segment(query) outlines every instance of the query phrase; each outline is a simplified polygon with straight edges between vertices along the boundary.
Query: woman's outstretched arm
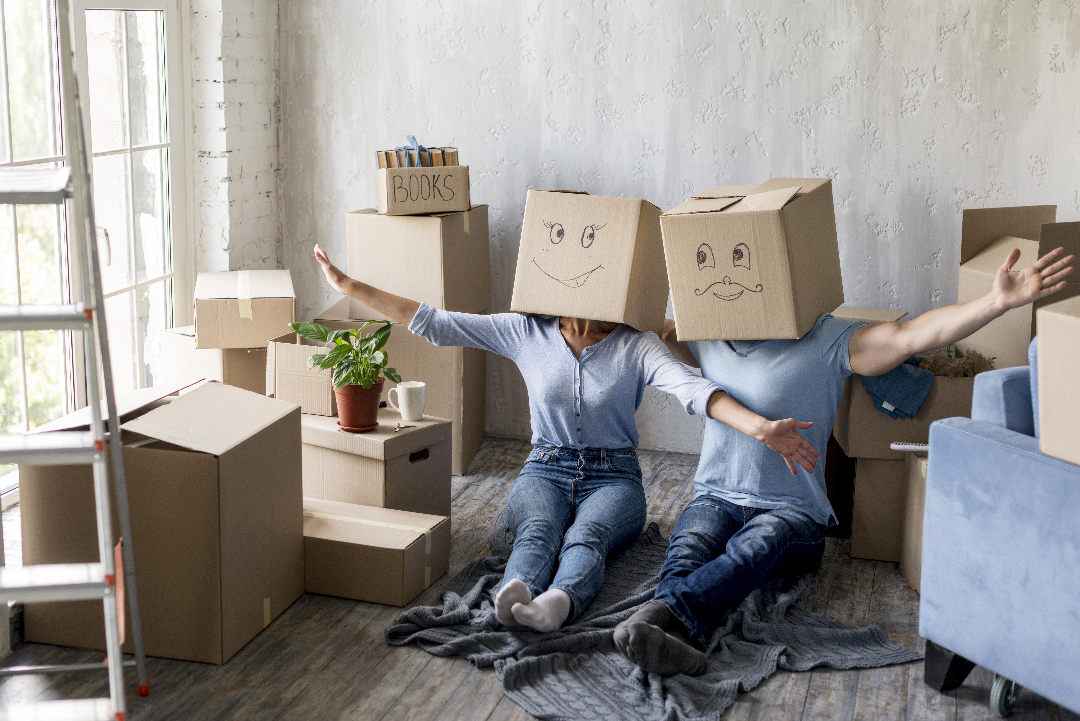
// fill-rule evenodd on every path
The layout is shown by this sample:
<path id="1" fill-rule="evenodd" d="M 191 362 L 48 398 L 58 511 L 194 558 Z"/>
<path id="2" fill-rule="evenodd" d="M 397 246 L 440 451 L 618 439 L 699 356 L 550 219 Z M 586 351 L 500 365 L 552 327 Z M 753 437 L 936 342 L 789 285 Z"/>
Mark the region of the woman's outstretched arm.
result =
<path id="1" fill-rule="evenodd" d="M 409 326 L 421 305 L 416 301 L 395 295 L 349 277 L 329 261 L 328 257 L 318 244 L 314 247 L 315 256 L 320 265 L 329 284 L 339 292 L 356 300 L 383 315 L 388 319 Z"/>

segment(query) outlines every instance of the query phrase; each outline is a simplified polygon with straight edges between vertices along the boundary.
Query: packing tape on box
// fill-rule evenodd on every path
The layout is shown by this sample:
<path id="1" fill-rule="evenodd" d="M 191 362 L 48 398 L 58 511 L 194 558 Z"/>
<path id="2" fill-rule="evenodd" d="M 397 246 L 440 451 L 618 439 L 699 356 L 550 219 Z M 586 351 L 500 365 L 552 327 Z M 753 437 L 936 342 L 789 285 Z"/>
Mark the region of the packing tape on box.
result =
<path id="1" fill-rule="evenodd" d="M 239 313 L 241 318 L 252 319 L 251 288 L 250 271 L 244 270 L 238 271 L 237 290 L 237 295 L 239 306 Z"/>
<path id="2" fill-rule="evenodd" d="M 425 554 L 430 557 L 431 551 L 431 535 L 432 529 L 357 518 L 309 511 L 304 511 L 304 515 L 311 517 L 377 526 L 423 533 L 425 538 Z M 424 574 L 424 589 L 430 588 L 431 583 L 431 565 L 425 565 Z"/>

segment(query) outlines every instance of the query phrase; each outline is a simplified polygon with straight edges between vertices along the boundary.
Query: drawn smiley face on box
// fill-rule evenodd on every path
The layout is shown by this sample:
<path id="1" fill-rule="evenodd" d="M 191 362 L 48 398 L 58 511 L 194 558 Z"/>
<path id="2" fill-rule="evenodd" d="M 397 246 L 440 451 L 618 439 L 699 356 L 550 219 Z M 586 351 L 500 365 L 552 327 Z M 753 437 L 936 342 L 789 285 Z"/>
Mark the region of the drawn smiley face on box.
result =
<path id="1" fill-rule="evenodd" d="M 700 243 L 696 251 L 696 263 L 698 271 L 698 281 L 694 290 L 695 295 L 700 297 L 708 294 L 721 301 L 730 302 L 738 301 L 749 293 L 762 293 L 764 289 L 758 273 L 754 271 L 751 248 L 746 242 L 739 242 L 730 247 L 722 242 L 713 242 Z M 714 249 L 714 245 L 719 249 L 719 255 Z"/>

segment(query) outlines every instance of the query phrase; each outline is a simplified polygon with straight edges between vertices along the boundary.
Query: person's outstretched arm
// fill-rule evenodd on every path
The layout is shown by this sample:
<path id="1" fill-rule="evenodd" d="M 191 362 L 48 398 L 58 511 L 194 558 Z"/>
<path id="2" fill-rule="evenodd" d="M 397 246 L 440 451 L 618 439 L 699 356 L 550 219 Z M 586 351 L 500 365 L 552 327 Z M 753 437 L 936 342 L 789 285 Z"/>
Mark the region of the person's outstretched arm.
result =
<path id="1" fill-rule="evenodd" d="M 987 295 L 967 303 L 948 306 L 930 311 L 908 321 L 886 323 L 858 328 L 852 335 L 849 343 L 850 363 L 853 372 L 867 376 L 881 375 L 891 370 L 911 356 L 949 345 L 970 335 L 1009 310 L 1048 296 L 1066 288 L 1065 277 L 1074 272 L 1072 255 L 1055 261 L 1065 250 L 1058 247 L 1022 271 L 1011 271 L 1021 252 L 1015 248 L 997 272 L 992 290 Z"/>
<path id="2" fill-rule="evenodd" d="M 320 265 L 329 284 L 339 292 L 356 300 L 383 315 L 388 319 L 409 326 L 421 304 L 416 301 L 392 294 L 351 278 L 330 262 L 326 254 L 319 245 L 314 245 L 315 256 Z"/>

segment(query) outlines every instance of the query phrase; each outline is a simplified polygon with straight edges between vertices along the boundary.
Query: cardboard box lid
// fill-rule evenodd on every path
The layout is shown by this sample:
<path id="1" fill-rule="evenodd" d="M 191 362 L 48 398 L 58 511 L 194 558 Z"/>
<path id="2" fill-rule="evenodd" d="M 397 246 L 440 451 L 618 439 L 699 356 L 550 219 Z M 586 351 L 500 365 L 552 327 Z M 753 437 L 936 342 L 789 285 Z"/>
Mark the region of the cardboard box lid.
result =
<path id="1" fill-rule="evenodd" d="M 390 408 L 381 408 L 379 412 L 379 426 L 369 433 L 351 433 L 343 430 L 337 425 L 338 417 L 301 414 L 301 430 L 303 443 L 384 461 L 425 448 L 451 438 L 451 422 L 428 415 L 420 422 L 404 422 L 398 413 Z M 404 427 L 399 431 L 394 430 L 399 422 Z"/>
<path id="2" fill-rule="evenodd" d="M 226 272 L 206 272 L 198 274 L 194 296 L 195 300 L 214 299 L 288 298 L 295 298 L 290 270 L 243 270 Z"/>
<path id="3" fill-rule="evenodd" d="M 877 309 L 864 308 L 842 305 L 834 310 L 831 314 L 835 317 L 865 322 L 871 325 L 897 321 L 908 314 L 906 311 L 901 311 Z"/>
<path id="4" fill-rule="evenodd" d="M 122 425 L 123 429 L 192 450 L 219 456 L 283 417 L 298 407 L 294 404 L 282 401 L 216 382 L 209 382 L 195 390 Z"/>
<path id="5" fill-rule="evenodd" d="M 1054 223 L 1056 218 L 1056 205 L 1004 207 L 997 208 L 963 209 L 961 248 L 960 264 L 964 264 L 1002 236 L 1007 236 L 1040 241 L 1042 224 Z"/>
<path id="6" fill-rule="evenodd" d="M 200 380 L 186 380 L 172 384 L 120 392 L 116 396 L 116 405 L 118 414 L 123 422 L 124 417 L 141 410 L 164 398 L 201 382 Z M 90 425 L 90 408 L 87 406 L 74 412 L 33 429 L 29 433 L 84 429 L 88 429 Z M 101 407 L 102 420 L 108 417 L 106 405 L 102 402 Z"/>
<path id="7" fill-rule="evenodd" d="M 994 276 L 1011 251 L 1015 248 L 1020 249 L 1021 255 L 1013 269 L 1018 271 L 1033 265 L 1039 256 L 1039 241 L 1009 236 L 1001 236 L 985 246 L 975 255 L 961 265 L 964 269 L 988 274 Z"/>
<path id="8" fill-rule="evenodd" d="M 447 517 L 310 498 L 303 498 L 304 536 L 361 545 L 402 550 L 431 533 L 437 526 L 447 521 Z"/>
<path id="9" fill-rule="evenodd" d="M 313 322 L 318 322 L 324 320 L 331 321 L 352 320 L 349 316 L 349 297 L 343 296 L 342 298 L 317 316 Z"/>
<path id="10" fill-rule="evenodd" d="M 691 199 L 664 213 L 665 216 L 715 212 L 764 212 L 780 210 L 798 194 L 812 191 L 822 184 L 819 179 L 774 178 L 764 183 L 756 185 L 724 186 L 713 188 L 691 197 Z"/>

